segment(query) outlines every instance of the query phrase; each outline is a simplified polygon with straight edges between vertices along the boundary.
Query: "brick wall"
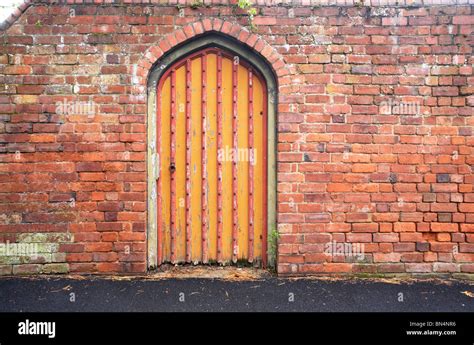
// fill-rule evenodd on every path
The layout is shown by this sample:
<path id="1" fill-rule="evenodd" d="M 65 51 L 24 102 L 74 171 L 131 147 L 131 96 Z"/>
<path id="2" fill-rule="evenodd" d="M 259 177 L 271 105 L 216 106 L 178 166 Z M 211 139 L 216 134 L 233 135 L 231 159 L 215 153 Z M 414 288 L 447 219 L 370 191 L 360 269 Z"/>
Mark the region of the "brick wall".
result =
<path id="1" fill-rule="evenodd" d="M 37 255 L 0 255 L 0 274 L 72 272 L 146 272 L 146 77 L 153 62 L 177 43 L 214 29 L 234 37 L 262 54 L 278 75 L 278 232 L 278 270 L 279 274 L 346 273 L 389 273 L 474 272 L 473 110 L 474 100 L 473 52 L 474 6 L 467 4 L 432 6 L 350 6 L 257 5 L 256 32 L 248 32 L 246 15 L 229 5 L 178 9 L 175 5 L 107 4 L 49 5 L 44 1 L 25 6 L 18 19 L 1 33 L 0 64 L 0 244 L 36 245 Z"/>

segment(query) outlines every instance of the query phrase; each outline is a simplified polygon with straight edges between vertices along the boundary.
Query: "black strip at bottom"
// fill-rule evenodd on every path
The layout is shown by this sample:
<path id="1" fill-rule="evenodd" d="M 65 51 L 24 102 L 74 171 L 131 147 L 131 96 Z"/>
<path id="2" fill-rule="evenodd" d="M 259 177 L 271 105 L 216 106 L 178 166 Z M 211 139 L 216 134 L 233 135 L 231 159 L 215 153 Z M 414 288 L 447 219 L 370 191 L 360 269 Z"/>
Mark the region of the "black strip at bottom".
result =
<path id="1" fill-rule="evenodd" d="M 227 313 L 38 313 L 2 313 L 0 317 L 0 345 L 27 344 L 79 344 L 83 345 L 102 344 L 184 344 L 188 345 L 199 344 L 273 344 L 378 344 L 451 344 L 474 344 L 474 315 L 467 313 Z"/>

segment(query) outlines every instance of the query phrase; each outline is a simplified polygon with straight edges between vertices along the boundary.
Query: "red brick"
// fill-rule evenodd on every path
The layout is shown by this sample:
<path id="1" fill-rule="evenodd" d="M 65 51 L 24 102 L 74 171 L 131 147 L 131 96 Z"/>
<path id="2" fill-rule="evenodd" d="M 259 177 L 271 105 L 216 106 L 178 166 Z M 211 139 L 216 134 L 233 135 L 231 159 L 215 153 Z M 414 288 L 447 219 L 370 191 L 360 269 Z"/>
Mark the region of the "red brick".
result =
<path id="1" fill-rule="evenodd" d="M 454 232 L 458 231 L 458 224 L 454 223 L 431 223 L 431 230 L 434 232 Z"/>
<path id="2" fill-rule="evenodd" d="M 427 273 L 432 272 L 433 268 L 432 264 L 428 263 L 406 263 L 405 266 L 406 272 L 411 273 Z"/>
<path id="3" fill-rule="evenodd" d="M 379 233 L 375 233 L 373 239 L 374 237 L 374 242 L 398 242 L 399 240 L 399 234 L 395 233 L 383 233 L 385 234 Z"/>
<path id="4" fill-rule="evenodd" d="M 463 224 L 459 225 L 461 226 L 461 231 L 464 232 L 474 232 L 474 224 Z"/>
<path id="5" fill-rule="evenodd" d="M 381 263 L 390 262 L 400 262 L 401 254 L 399 253 L 374 253 L 374 262 L 376 263 L 383 262 Z"/>
<path id="6" fill-rule="evenodd" d="M 394 226 L 394 231 L 397 232 L 415 232 L 416 230 L 416 225 L 415 223 L 401 222 L 399 223 L 395 223 Z"/>
<path id="7" fill-rule="evenodd" d="M 456 16 L 454 17 L 453 18 L 453 24 L 470 25 L 474 24 L 474 17 L 472 16 Z"/>

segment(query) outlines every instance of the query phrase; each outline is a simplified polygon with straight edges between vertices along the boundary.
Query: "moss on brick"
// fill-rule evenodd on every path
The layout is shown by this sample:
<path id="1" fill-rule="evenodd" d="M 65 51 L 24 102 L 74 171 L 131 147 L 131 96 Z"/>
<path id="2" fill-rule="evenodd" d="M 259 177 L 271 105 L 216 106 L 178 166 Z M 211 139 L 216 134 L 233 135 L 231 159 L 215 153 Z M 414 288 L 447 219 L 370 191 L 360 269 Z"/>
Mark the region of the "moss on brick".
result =
<path id="1" fill-rule="evenodd" d="M 0 265 L 0 276 L 3 275 L 11 275 L 12 273 L 12 265 Z"/>
<path id="2" fill-rule="evenodd" d="M 46 264 L 42 266 L 41 273 L 50 274 L 64 274 L 69 272 L 69 264 L 65 263 L 52 263 L 50 264 Z"/>
<path id="3" fill-rule="evenodd" d="M 73 236 L 69 233 L 58 233 L 23 233 L 17 235 L 17 241 L 20 242 L 32 243 L 57 242 L 68 242 L 72 240 Z"/>

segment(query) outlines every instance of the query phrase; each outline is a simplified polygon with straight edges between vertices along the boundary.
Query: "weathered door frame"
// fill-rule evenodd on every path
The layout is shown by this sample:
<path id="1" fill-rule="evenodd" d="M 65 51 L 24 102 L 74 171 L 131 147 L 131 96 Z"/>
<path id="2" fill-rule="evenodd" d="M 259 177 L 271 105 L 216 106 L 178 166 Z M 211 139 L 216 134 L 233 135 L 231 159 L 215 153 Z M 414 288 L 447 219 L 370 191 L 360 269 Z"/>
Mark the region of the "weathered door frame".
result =
<path id="1" fill-rule="evenodd" d="M 147 121 L 148 125 L 147 136 L 147 209 L 148 213 L 147 226 L 147 266 L 149 270 L 157 267 L 157 240 L 158 236 L 157 215 L 157 180 L 159 176 L 159 156 L 156 151 L 157 115 L 157 86 L 161 77 L 173 63 L 194 52 L 212 46 L 227 50 L 241 57 L 251 64 L 258 70 L 265 80 L 268 92 L 267 103 L 267 225 L 266 233 L 268 237 L 263 242 L 268 248 L 273 234 L 276 229 L 276 124 L 277 102 L 277 88 L 276 79 L 272 70 L 263 58 L 249 48 L 243 45 L 231 37 L 227 37 L 216 33 L 211 33 L 193 39 L 178 46 L 157 61 L 150 71 L 147 86 L 148 95 L 147 112 Z M 276 254 L 267 249 L 267 265 L 273 266 Z"/>

